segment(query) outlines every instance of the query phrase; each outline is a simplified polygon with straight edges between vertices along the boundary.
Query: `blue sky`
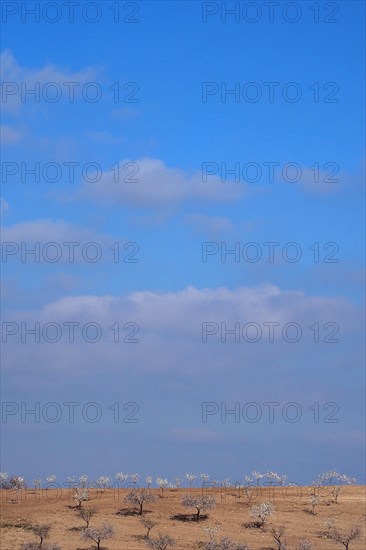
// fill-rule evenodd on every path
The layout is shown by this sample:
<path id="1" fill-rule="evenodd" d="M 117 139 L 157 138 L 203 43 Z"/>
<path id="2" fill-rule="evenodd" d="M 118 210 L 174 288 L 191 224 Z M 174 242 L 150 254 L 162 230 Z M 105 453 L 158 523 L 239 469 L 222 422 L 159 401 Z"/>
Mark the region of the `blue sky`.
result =
<path id="1" fill-rule="evenodd" d="M 319 22 L 315 22 L 310 2 L 297 2 L 299 19 L 295 24 L 285 20 L 294 16 L 282 1 L 271 23 L 264 3 L 257 2 L 261 15 L 255 24 L 245 20 L 242 1 L 237 21 L 224 15 L 224 2 L 118 2 L 123 18 L 136 9 L 135 22 L 113 22 L 112 2 L 99 2 L 100 21 L 92 23 L 82 19 L 82 1 L 71 23 L 64 2 L 59 2 L 60 20 L 52 24 L 42 12 L 39 21 L 24 13 L 24 2 L 4 2 L 1 53 L 2 85 L 2 154 L 3 392 L 4 409 L 2 428 L 5 441 L 1 468 L 29 479 L 55 472 L 60 480 L 70 474 L 112 474 L 122 470 L 169 477 L 190 470 L 236 480 L 253 469 L 277 469 L 299 483 L 311 481 L 320 471 L 335 467 L 363 481 L 364 436 L 363 304 L 364 264 L 364 2 L 336 2 L 337 13 L 331 15 L 328 2 L 319 2 Z M 220 410 L 255 402 L 264 415 L 255 424 L 229 415 L 224 423 L 218 413 L 202 422 L 203 402 L 218 403 Z M 22 404 L 56 402 L 63 412 L 58 423 L 21 416 Z M 64 402 L 99 403 L 103 419 L 93 424 L 78 414 L 70 424 Z M 27 336 L 21 342 L 22 324 L 29 327 L 54 323 L 63 330 L 58 343 Z M 138 403 L 137 423 L 114 422 L 110 405 Z M 138 343 L 113 342 L 112 324 L 119 322 L 123 339 L 130 331 L 129 321 L 138 326 Z M 97 322 L 103 334 L 97 343 L 84 342 L 80 328 Z M 303 330 L 298 342 L 289 343 L 281 336 L 285 323 L 295 323 Z M 244 341 L 242 329 L 248 323 L 256 323 L 262 331 L 258 342 Z M 281 410 L 294 401 L 303 413 L 298 422 L 285 421 Z M 221 322 L 229 329 L 239 322 L 240 340 L 221 341 Z M 28 255 L 23 262 L 21 251 L 40 243 L 40 262 Z M 273 424 L 266 419 L 266 402 L 280 403 Z M 87 262 L 80 252 L 90 242 L 90 254 L 101 251 L 100 261 Z M 219 330 L 202 343 L 202 324 L 209 322 Z M 74 342 L 70 343 L 65 322 L 79 323 Z M 279 323 L 274 343 L 268 342 L 268 324 Z M 20 92 L 39 85 L 39 101 Z M 40 181 L 23 172 L 39 163 Z M 75 262 L 71 262 L 66 243 L 77 242 Z M 94 165 L 101 171 L 93 183 L 93 169 L 83 178 L 83 168 Z M 71 103 L 65 82 L 76 83 L 75 99 Z M 269 261 L 267 242 L 276 242 L 274 261 Z M 314 422 L 313 404 L 319 402 L 321 422 Z M 336 325 L 338 342 L 324 342 Z M 100 91 L 101 99 L 93 103 L 85 93 Z M 59 261 L 46 261 L 41 253 L 51 256 L 61 250 Z M 202 262 L 206 242 L 215 252 Z M 216 172 L 204 181 L 205 162 Z M 287 260 L 295 250 L 302 252 L 297 263 Z M 220 254 L 237 246 L 240 257 Z M 314 323 L 319 323 L 320 342 L 314 342 Z M 76 163 L 73 181 L 69 180 L 69 163 Z M 336 422 L 324 422 L 334 406 Z M 261 255 L 257 262 L 247 260 L 256 249 Z M 239 177 L 224 176 L 237 165 Z M 137 182 L 121 181 L 133 171 Z M 275 83 L 273 101 L 269 97 L 269 83 Z M 115 262 L 115 242 L 119 245 L 120 261 Z M 220 95 L 236 87 L 240 95 Z M 204 12 L 218 10 L 203 23 Z M 51 102 L 54 91 L 61 91 L 59 100 Z M 113 178 L 117 165 L 121 173 L 117 183 Z M 250 101 L 254 92 L 261 94 L 257 102 Z M 270 182 L 269 162 L 275 169 Z"/>

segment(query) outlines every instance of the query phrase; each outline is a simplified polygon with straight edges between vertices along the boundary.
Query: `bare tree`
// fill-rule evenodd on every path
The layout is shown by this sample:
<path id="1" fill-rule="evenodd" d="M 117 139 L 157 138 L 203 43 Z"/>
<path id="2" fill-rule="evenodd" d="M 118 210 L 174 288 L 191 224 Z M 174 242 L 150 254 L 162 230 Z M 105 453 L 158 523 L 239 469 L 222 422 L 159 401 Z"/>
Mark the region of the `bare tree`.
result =
<path id="1" fill-rule="evenodd" d="M 80 536 L 84 540 L 92 540 L 96 545 L 96 549 L 100 550 L 100 546 L 101 542 L 114 536 L 115 530 L 113 526 L 106 522 L 104 522 L 100 528 L 85 528 Z"/>
<path id="2" fill-rule="evenodd" d="M 124 501 L 130 503 L 135 506 L 139 508 L 139 515 L 143 515 L 143 509 L 144 503 L 151 503 L 156 501 L 156 496 L 149 490 L 145 488 L 139 489 L 134 489 L 129 492 L 125 498 Z"/>
<path id="3" fill-rule="evenodd" d="M 48 538 L 51 527 L 50 525 L 32 525 L 31 524 L 30 529 L 35 535 L 39 537 L 39 548 L 43 548 L 43 545 L 44 539 Z"/>
<path id="4" fill-rule="evenodd" d="M 285 532 L 285 528 L 284 526 L 281 526 L 277 527 L 272 527 L 270 531 L 270 532 L 274 539 L 277 545 L 278 550 L 285 550 L 287 549 L 286 545 L 286 541 L 284 540 L 283 539 Z"/>
<path id="5" fill-rule="evenodd" d="M 45 539 L 48 538 L 51 527 L 50 525 L 27 524 L 27 529 L 39 537 L 39 542 L 34 542 L 26 543 L 22 545 L 21 550 L 60 550 L 59 546 L 44 544 Z"/>
<path id="6" fill-rule="evenodd" d="M 328 538 L 334 542 L 342 544 L 344 546 L 345 550 L 349 550 L 349 546 L 351 541 L 358 539 L 361 533 L 361 529 L 360 525 L 353 525 L 346 531 L 342 531 L 333 524 L 329 529 L 326 534 L 327 538 Z"/>
<path id="7" fill-rule="evenodd" d="M 82 519 L 86 522 L 86 526 L 88 529 L 91 518 L 95 515 L 96 511 L 94 508 L 93 508 L 87 507 L 89 508 L 80 508 L 79 510 L 79 514 Z"/>
<path id="8" fill-rule="evenodd" d="M 144 517 L 140 519 L 142 524 L 147 530 L 147 534 L 146 532 L 145 538 L 149 538 L 150 533 L 151 529 L 157 525 L 157 523 L 150 519 L 145 517 Z"/>
<path id="9" fill-rule="evenodd" d="M 267 520 L 274 512 L 274 507 L 272 503 L 268 502 L 263 502 L 259 504 L 252 507 L 250 511 L 250 515 L 253 517 L 257 517 L 259 520 L 260 527 L 264 527 L 265 524 Z"/>
<path id="10" fill-rule="evenodd" d="M 182 500 L 182 505 L 187 508 L 196 508 L 196 521 L 199 522 L 201 512 L 207 510 L 213 509 L 216 505 L 216 499 L 213 497 L 207 496 L 193 497 L 189 495 L 183 495 Z"/>
<path id="11" fill-rule="evenodd" d="M 168 535 L 159 533 L 156 539 L 148 538 L 144 541 L 148 547 L 154 550 L 167 550 L 173 546 L 175 545 L 175 540 Z"/>

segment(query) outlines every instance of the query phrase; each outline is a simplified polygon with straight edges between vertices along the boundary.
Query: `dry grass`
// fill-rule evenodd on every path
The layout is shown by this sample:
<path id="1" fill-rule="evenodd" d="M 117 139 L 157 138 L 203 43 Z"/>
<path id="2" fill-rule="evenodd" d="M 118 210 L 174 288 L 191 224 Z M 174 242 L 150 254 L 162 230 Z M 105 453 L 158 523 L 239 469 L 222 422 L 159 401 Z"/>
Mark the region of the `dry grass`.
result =
<path id="1" fill-rule="evenodd" d="M 181 498 L 183 494 L 202 494 L 200 489 L 166 490 L 163 498 L 160 497 L 160 491 L 154 488 L 153 492 L 160 498 L 154 503 L 148 504 L 146 516 L 159 524 L 150 533 L 166 532 L 176 539 L 176 550 L 200 549 L 199 542 L 208 540 L 203 527 L 220 526 L 219 536 L 228 536 L 234 540 L 248 544 L 252 550 L 268 550 L 275 547 L 269 531 L 243 526 L 253 521 L 249 514 L 249 507 L 244 504 L 233 489 L 228 489 L 222 494 L 216 492 L 217 504 L 216 508 L 208 513 L 208 518 L 198 523 L 191 521 L 182 521 L 178 519 L 180 514 L 187 514 L 187 510 L 181 506 Z M 288 497 L 284 498 L 283 489 L 279 487 L 274 488 L 270 496 L 268 488 L 263 490 L 260 501 L 271 500 L 274 504 L 276 511 L 269 525 L 285 525 L 287 542 L 289 550 L 295 550 L 300 540 L 305 537 L 313 542 L 318 550 L 344 548 L 321 536 L 325 518 L 335 518 L 339 527 L 346 527 L 354 523 L 362 524 L 362 537 L 349 545 L 351 550 L 362 550 L 366 547 L 365 540 L 365 486 L 355 486 L 342 488 L 338 504 L 330 503 L 329 497 L 323 497 L 315 515 L 309 514 L 309 488 L 286 489 Z M 88 550 L 92 545 L 80 539 L 80 530 L 85 524 L 76 511 L 72 493 L 65 489 L 58 493 L 54 490 L 36 494 L 34 490 L 23 491 L 22 502 L 11 502 L 12 494 L 8 491 L 2 491 L 2 527 L 1 550 L 17 550 L 22 543 L 36 540 L 29 530 L 24 528 L 27 522 L 39 523 L 52 525 L 50 536 L 47 542 L 60 545 L 63 550 Z M 145 548 L 144 539 L 145 530 L 140 521 L 140 516 L 129 513 L 127 504 L 122 501 L 127 494 L 126 490 L 109 489 L 102 494 L 95 490 L 91 490 L 91 499 L 82 506 L 91 506 L 97 510 L 91 521 L 91 526 L 98 526 L 104 521 L 110 522 L 116 528 L 116 536 L 104 543 L 103 547 L 112 550 L 141 550 Z M 301 495 L 297 496 L 295 491 L 301 491 Z"/>

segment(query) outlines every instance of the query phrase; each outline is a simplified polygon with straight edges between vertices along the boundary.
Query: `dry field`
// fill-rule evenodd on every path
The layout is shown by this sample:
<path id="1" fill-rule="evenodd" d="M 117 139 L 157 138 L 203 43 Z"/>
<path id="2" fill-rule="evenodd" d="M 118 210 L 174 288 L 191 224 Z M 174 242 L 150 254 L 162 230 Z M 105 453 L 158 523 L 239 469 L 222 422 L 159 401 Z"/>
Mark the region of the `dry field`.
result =
<path id="1" fill-rule="evenodd" d="M 267 550 L 277 547 L 268 531 L 243 525 L 254 520 L 249 516 L 249 507 L 238 498 L 234 489 L 226 489 L 224 494 L 216 493 L 217 507 L 207 513 L 209 518 L 196 522 L 172 518 L 191 511 L 182 507 L 181 498 L 183 494 L 201 495 L 200 489 L 165 490 L 162 499 L 158 489 L 152 491 L 159 497 L 157 501 L 146 506 L 146 516 L 159 523 L 150 533 L 153 538 L 158 532 L 169 533 L 176 541 L 175 550 L 199 549 L 208 538 L 204 527 L 220 526 L 219 536 L 228 536 L 235 541 L 248 544 L 251 550 Z M 365 486 L 342 487 L 338 504 L 330 503 L 328 497 L 322 498 L 315 515 L 309 514 L 309 488 L 287 488 L 285 499 L 281 487 L 273 488 L 271 496 L 267 487 L 261 495 L 260 501 L 273 501 L 275 512 L 268 525 L 284 525 L 286 529 L 287 549 L 295 550 L 302 537 L 311 540 L 318 550 L 328 550 L 344 547 L 325 538 L 321 533 L 325 518 L 335 518 L 339 527 L 345 528 L 354 523 L 362 524 L 362 535 L 360 539 L 350 543 L 350 550 L 365 550 Z M 87 550 L 96 546 L 80 539 L 80 530 L 85 524 L 78 515 L 72 495 L 67 489 L 57 492 L 53 490 L 36 494 L 34 490 L 28 489 L 23 492 L 23 502 L 11 502 L 12 491 L 2 491 L 2 522 L 1 550 L 18 550 L 22 543 L 38 540 L 33 534 L 20 526 L 25 522 L 52 525 L 49 538 L 44 542 L 61 545 L 62 550 Z M 102 493 L 92 489 L 90 500 L 82 506 L 94 507 L 97 511 L 89 525 L 96 527 L 106 520 L 116 528 L 115 537 L 102 543 L 102 547 L 111 550 L 141 550 L 147 548 L 144 542 L 145 530 L 138 515 L 131 515 L 132 508 L 123 501 L 127 493 L 126 489 L 108 489 Z M 301 495 L 295 495 L 297 490 L 301 491 Z"/>

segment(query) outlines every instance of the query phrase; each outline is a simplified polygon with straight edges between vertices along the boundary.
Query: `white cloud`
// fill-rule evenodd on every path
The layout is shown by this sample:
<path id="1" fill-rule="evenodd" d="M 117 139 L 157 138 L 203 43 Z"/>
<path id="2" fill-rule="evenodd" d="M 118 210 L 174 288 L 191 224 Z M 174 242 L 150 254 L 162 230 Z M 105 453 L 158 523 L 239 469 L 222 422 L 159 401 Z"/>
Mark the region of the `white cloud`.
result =
<path id="1" fill-rule="evenodd" d="M 9 145 L 13 145 L 22 140 L 23 134 L 20 130 L 15 129 L 15 128 L 8 125 L 0 125 L 0 140 L 2 145 L 5 146 Z"/>
<path id="2" fill-rule="evenodd" d="M 228 218 L 219 216 L 211 216 L 200 214 L 191 214 L 186 217 L 186 223 L 189 225 L 199 234 L 203 233 L 211 237 L 215 238 L 219 235 L 231 233 L 234 229 L 234 225 L 232 223 Z"/>
<path id="3" fill-rule="evenodd" d="M 13 83 L 19 86 L 19 92 L 13 93 L 8 93 L 2 104 L 3 111 L 14 115 L 19 114 L 21 108 L 24 103 L 20 89 L 23 82 L 27 89 L 33 89 L 37 82 L 41 86 L 51 82 L 62 86 L 68 82 L 76 82 L 82 85 L 83 83 L 95 81 L 97 70 L 91 66 L 78 71 L 71 71 L 67 69 L 60 68 L 53 64 L 48 64 L 41 68 L 30 68 L 19 65 L 11 50 L 7 49 L 0 54 L 0 75 L 4 86 L 7 83 Z M 68 94 L 68 87 L 62 88 L 64 95 Z"/>
<path id="4" fill-rule="evenodd" d="M 229 182 L 223 183 L 217 178 L 211 178 L 210 181 L 204 183 L 199 172 L 189 174 L 180 169 L 167 167 L 161 160 L 153 158 L 143 158 L 135 161 L 124 160 L 119 163 L 119 175 L 116 168 L 103 173 L 100 179 L 93 183 L 83 183 L 78 198 L 112 204 L 141 206 L 141 207 L 169 205 L 174 205 L 182 201 L 191 200 L 231 201 L 240 198 L 244 191 L 245 185 Z"/>
<path id="5" fill-rule="evenodd" d="M 8 226 L 2 226 L 2 240 L 14 242 L 35 242 L 46 243 L 51 242 L 78 241 L 89 242 L 95 240 L 99 237 L 96 232 L 62 220 L 39 219 L 35 220 L 21 222 Z M 106 236 L 98 238 L 105 240 Z"/>
<path id="6" fill-rule="evenodd" d="M 0 205 L 1 213 L 3 216 L 5 212 L 9 209 L 9 205 L 6 200 L 2 197 L 0 199 Z"/>
<path id="7" fill-rule="evenodd" d="M 57 323 L 62 327 L 64 322 L 78 322 L 80 328 L 89 322 L 99 323 L 102 332 L 100 340 L 94 344 L 83 341 L 78 327 L 74 344 L 68 341 L 66 327 L 62 331 L 62 338 L 55 344 L 33 344 L 31 336 L 29 345 L 17 346 L 19 335 L 10 337 L 6 349 L 9 355 L 6 365 L 15 374 L 21 372 L 31 364 L 35 371 L 47 372 L 52 364 L 53 370 L 79 376 L 92 371 L 96 375 L 107 372 L 112 373 L 133 371 L 152 372 L 165 371 L 200 374 L 236 368 L 244 361 L 246 376 L 254 376 L 256 381 L 259 373 L 274 374 L 277 381 L 277 367 L 293 369 L 293 363 L 299 368 L 303 361 L 305 370 L 323 361 L 322 369 L 331 361 L 332 369 L 337 368 L 331 360 L 333 352 L 340 358 L 347 354 L 342 344 L 315 344 L 310 326 L 317 322 L 322 326 L 329 321 L 340 324 L 340 341 L 352 329 L 354 333 L 360 330 L 360 315 L 358 309 L 346 299 L 307 295 L 303 292 L 285 291 L 273 285 L 264 285 L 255 288 L 242 287 L 232 290 L 226 288 L 208 289 L 187 288 L 177 292 L 163 293 L 143 291 L 123 296 L 106 295 L 102 296 L 68 296 L 48 304 L 38 311 L 14 311 L 8 315 L 6 321 L 23 322 L 30 326 L 37 322 L 43 325 L 50 322 Z M 230 335 L 226 344 L 220 342 L 220 332 L 202 343 L 202 326 L 204 322 L 216 323 L 219 328 L 223 322 L 231 330 L 238 321 L 241 327 L 247 323 L 259 323 L 263 335 L 256 344 L 242 340 L 237 344 Z M 303 332 L 300 341 L 296 344 L 285 342 L 281 335 L 283 326 L 290 322 L 298 322 Z M 273 345 L 268 342 L 268 328 L 264 327 L 265 322 L 280 322 Z M 123 326 L 130 321 L 140 328 L 134 337 L 140 341 L 132 344 L 123 341 L 133 329 Z M 112 326 L 119 322 L 121 339 L 118 343 L 114 342 Z M 326 351 L 325 360 L 320 359 Z"/>

